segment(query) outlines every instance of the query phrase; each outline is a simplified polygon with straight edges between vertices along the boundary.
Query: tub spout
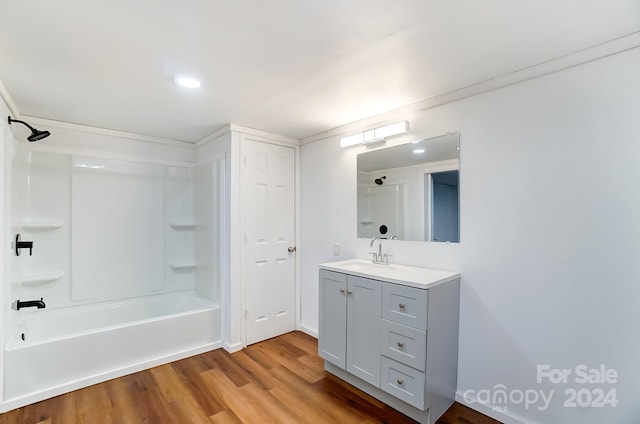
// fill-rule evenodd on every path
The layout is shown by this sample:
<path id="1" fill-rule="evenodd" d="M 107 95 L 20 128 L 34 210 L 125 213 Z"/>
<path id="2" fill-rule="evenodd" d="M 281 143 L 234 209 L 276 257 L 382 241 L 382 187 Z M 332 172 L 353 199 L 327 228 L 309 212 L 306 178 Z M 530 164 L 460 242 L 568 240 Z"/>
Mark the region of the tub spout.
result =
<path id="1" fill-rule="evenodd" d="M 40 300 L 23 301 L 17 300 L 16 303 L 16 310 L 20 310 L 21 308 L 32 307 L 37 307 L 38 309 L 42 309 L 46 307 L 45 303 L 44 302 L 42 297 Z"/>

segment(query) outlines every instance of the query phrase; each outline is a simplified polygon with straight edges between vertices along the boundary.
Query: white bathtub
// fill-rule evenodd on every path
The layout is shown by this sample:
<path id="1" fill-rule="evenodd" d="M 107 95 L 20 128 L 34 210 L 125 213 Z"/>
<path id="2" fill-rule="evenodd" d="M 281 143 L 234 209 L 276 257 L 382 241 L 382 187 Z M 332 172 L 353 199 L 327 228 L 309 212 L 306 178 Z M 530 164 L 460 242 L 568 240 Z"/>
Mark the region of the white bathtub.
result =
<path id="1" fill-rule="evenodd" d="M 182 291 L 112 302 L 107 302 L 53 310 L 30 310 L 24 312 L 5 350 L 5 381 L 3 411 L 8 410 L 113 378 L 217 348 L 221 346 L 220 337 L 221 326 L 219 305 L 199 295 L 194 291 Z"/>

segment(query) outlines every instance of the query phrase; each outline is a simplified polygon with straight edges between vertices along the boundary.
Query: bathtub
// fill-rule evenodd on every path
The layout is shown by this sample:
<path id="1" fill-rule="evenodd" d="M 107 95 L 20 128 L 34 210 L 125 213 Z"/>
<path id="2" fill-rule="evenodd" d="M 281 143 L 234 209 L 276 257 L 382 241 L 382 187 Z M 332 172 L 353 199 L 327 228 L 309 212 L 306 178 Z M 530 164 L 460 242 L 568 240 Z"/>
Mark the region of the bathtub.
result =
<path id="1" fill-rule="evenodd" d="M 124 300 L 49 310 L 27 310 L 13 313 L 21 314 L 5 350 L 5 379 L 3 411 L 12 409 L 113 378 L 211 350 L 220 347 L 221 316 L 218 304 L 198 295 L 195 291 L 181 291 Z"/>

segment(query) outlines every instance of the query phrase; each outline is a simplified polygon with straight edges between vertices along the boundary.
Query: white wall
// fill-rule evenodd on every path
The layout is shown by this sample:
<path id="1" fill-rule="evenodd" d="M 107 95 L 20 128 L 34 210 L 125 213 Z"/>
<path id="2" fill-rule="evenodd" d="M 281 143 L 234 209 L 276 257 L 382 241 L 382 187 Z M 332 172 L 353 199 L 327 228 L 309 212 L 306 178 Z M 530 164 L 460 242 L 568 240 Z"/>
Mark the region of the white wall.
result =
<path id="1" fill-rule="evenodd" d="M 546 410 L 512 401 L 506 404 L 506 413 L 488 410 L 476 403 L 471 406 L 488 412 L 506 422 L 575 423 L 639 423 L 640 407 L 637 398 L 640 383 L 640 338 L 638 334 L 640 287 L 640 121 L 640 49 L 634 49 L 570 69 L 407 116 L 413 126 L 411 134 L 388 144 L 460 130 L 461 137 L 461 244 L 388 242 L 394 262 L 462 271 L 462 283 L 458 391 L 492 389 L 501 383 L 508 390 L 556 390 Z M 311 333 L 318 328 L 317 264 L 347 257 L 367 257 L 368 241 L 356 239 L 356 154 L 364 150 L 360 147 L 341 149 L 337 136 L 301 147 L 301 259 L 302 325 Z M 564 408 L 565 389 L 615 389 L 619 403 L 616 408 Z M 575 383 L 575 367 L 581 364 L 617 370 L 619 377 L 616 384 L 592 385 Z M 537 364 L 573 370 L 567 384 L 537 383 Z M 341 244 L 341 257 L 332 256 L 334 241 Z"/>
<path id="2" fill-rule="evenodd" d="M 221 267 L 221 291 L 220 295 L 222 315 L 222 338 L 225 350 L 232 351 L 239 350 L 242 346 L 242 296 L 239 281 L 239 241 L 231 237 L 239 232 L 239 223 L 237 215 L 239 208 L 238 182 L 239 176 L 238 166 L 239 162 L 239 134 L 229 128 L 198 144 L 196 150 L 196 158 L 198 163 L 203 163 L 218 157 L 224 157 L 224 174 L 220 176 L 224 178 L 221 196 L 224 200 L 224 210 L 221 211 L 223 227 L 221 255 L 219 259 Z"/>
<path id="3" fill-rule="evenodd" d="M 9 193 L 8 181 L 5 174 L 5 170 L 10 162 L 10 147 L 13 141 L 13 135 L 9 129 L 9 125 L 5 119 L 0 119 L 0 222 L 0 239 L 3 243 L 0 247 L 0 276 L 6 276 L 5 262 L 7 253 L 10 248 L 8 235 L 10 231 L 8 223 L 5 217 L 5 200 Z M 5 326 L 6 316 L 10 309 L 0 306 L 0 365 L 0 382 L 4 382 L 4 376 Z M 10 285 L 5 281 L 0 290 L 0 305 L 9 305 Z M 1 97 L 0 99 L 0 117 L 4 117 L 8 115 L 9 111 Z M 0 399 L 4 399 L 4 384 L 0 384 Z"/>

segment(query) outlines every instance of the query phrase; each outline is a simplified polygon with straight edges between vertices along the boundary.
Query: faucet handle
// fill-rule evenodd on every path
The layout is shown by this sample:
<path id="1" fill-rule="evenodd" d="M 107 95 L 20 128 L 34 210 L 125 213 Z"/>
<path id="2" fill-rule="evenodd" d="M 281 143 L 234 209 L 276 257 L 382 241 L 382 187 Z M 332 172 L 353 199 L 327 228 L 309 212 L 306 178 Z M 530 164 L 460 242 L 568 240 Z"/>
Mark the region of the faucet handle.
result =
<path id="1" fill-rule="evenodd" d="M 20 234 L 18 233 L 15 238 L 14 248 L 15 254 L 16 256 L 20 256 L 20 250 L 23 249 L 29 249 L 29 255 L 32 256 L 33 245 L 33 241 L 22 241 L 21 238 Z"/>
<path id="2" fill-rule="evenodd" d="M 373 255 L 372 261 L 374 262 L 374 263 L 378 261 L 378 256 L 377 252 L 369 252 L 369 254 Z"/>
<path id="3" fill-rule="evenodd" d="M 388 264 L 389 263 L 388 258 L 394 256 L 390 254 L 384 254 L 383 256 L 383 260 L 385 264 Z"/>

